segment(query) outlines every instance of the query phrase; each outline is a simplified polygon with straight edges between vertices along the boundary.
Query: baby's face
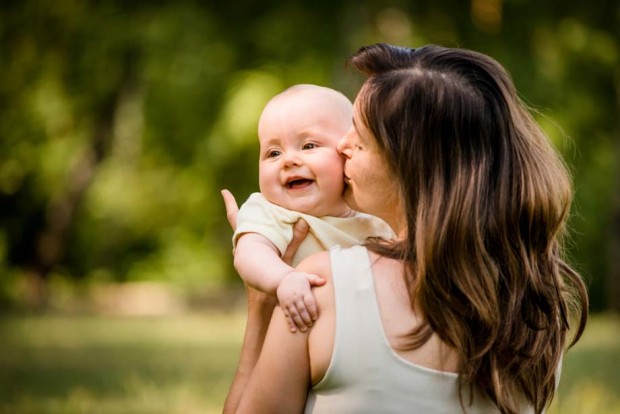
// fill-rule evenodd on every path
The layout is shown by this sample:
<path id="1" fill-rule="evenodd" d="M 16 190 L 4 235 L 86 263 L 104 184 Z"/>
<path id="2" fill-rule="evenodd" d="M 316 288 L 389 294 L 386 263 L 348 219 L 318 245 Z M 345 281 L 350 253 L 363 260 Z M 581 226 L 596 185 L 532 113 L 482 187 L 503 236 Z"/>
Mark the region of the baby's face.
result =
<path id="1" fill-rule="evenodd" d="M 259 124 L 260 155 L 259 164 L 259 183 L 261 192 L 267 200 L 284 208 L 319 217 L 326 216 L 346 216 L 350 210 L 342 198 L 344 182 L 343 175 L 343 160 L 336 150 L 336 146 L 339 140 L 347 131 L 351 124 L 351 117 L 346 110 L 339 110 L 319 95 L 300 92 L 288 96 L 284 96 L 269 103 L 262 115 Z"/>

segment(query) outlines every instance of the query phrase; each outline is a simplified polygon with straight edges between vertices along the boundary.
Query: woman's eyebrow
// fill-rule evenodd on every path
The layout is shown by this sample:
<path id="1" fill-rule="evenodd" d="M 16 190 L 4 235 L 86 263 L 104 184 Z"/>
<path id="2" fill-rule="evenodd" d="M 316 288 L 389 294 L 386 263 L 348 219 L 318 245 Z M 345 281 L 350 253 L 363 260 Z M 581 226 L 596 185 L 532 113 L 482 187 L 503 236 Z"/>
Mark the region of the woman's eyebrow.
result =
<path id="1" fill-rule="evenodd" d="M 353 127 L 355 130 L 357 134 L 358 139 L 362 144 L 367 143 L 366 141 L 366 137 L 361 133 L 354 119 L 353 118 L 352 124 L 353 122 Z"/>

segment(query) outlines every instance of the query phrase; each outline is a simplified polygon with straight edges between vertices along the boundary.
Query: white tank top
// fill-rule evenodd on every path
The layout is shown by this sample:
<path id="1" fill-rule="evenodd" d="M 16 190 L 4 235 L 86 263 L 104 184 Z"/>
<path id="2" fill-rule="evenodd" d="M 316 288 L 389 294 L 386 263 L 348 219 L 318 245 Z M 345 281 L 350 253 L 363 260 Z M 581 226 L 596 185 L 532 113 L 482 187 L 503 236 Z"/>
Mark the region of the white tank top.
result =
<path id="1" fill-rule="evenodd" d="M 458 374 L 439 371 L 414 364 L 399 356 L 391 347 L 384 332 L 377 301 L 368 250 L 364 247 L 357 246 L 348 249 L 334 248 L 330 250 L 335 297 L 335 312 L 336 316 L 334 345 L 330 364 L 323 379 L 309 392 L 305 413 L 345 414 L 350 413 L 423 413 L 427 414 L 442 413 L 463 413 L 458 394 Z M 463 399 L 467 413 L 499 413 L 496 407 L 478 394 L 474 395 L 473 405 L 469 405 L 470 397 L 467 386 L 463 388 Z"/>

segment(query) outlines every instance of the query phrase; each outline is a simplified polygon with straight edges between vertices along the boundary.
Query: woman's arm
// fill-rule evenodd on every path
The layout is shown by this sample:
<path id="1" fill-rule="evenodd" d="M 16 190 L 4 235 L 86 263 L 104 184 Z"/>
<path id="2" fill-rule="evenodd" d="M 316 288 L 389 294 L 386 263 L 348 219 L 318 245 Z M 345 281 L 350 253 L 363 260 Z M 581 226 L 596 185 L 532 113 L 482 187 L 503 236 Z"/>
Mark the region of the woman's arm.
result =
<path id="1" fill-rule="evenodd" d="M 309 332 L 291 333 L 287 328 L 287 323 L 283 312 L 279 306 L 274 309 L 259 357 L 241 392 L 239 405 L 234 413 L 303 413 L 313 373 L 317 377 L 322 377 L 331 353 L 331 346 L 321 350 L 322 354 L 314 351 L 313 358 L 317 360 L 311 363 L 309 344 L 309 340 L 312 335 L 317 335 L 331 344 L 330 334 L 333 330 L 333 300 L 329 301 L 333 296 L 328 252 L 322 252 L 306 259 L 297 267 L 302 271 L 310 271 L 315 272 L 326 279 L 327 284 L 317 290 L 317 297 L 322 309 L 325 309 L 327 314 L 323 314 Z"/>
<path id="2" fill-rule="evenodd" d="M 307 333 L 291 333 L 283 313 L 278 306 L 272 311 L 274 302 L 272 298 L 252 288 L 248 288 L 248 320 L 237 372 L 232 384 L 222 414 L 245 413 L 295 413 L 303 411 L 310 382 L 310 372 L 307 341 Z"/>
<path id="3" fill-rule="evenodd" d="M 275 303 L 275 299 L 252 288 L 246 287 L 248 302 L 248 316 L 238 368 L 225 403 L 223 411 L 226 414 L 237 412 L 241 397 L 247 385 L 261 352 Z M 284 262 L 290 263 L 301 243 L 307 235 L 309 229 L 306 221 L 300 220 L 295 224 L 293 239 L 289 245 L 283 257 Z M 236 225 L 237 205 L 231 193 L 224 189 L 222 193 L 224 199 L 229 222 L 234 231 Z"/>
<path id="4" fill-rule="evenodd" d="M 227 397 L 223 410 L 224 414 L 234 413 L 236 412 L 243 393 L 251 376 L 253 370 L 259 357 L 267 330 L 276 302 L 275 298 L 259 291 L 246 285 L 246 290 L 248 305 L 248 315 L 244 337 L 237 370 Z"/>
<path id="5" fill-rule="evenodd" d="M 236 413 L 266 414 L 277 413 L 301 413 L 304 409 L 310 382 L 310 367 L 308 353 L 308 333 L 291 333 L 288 328 L 287 322 L 280 308 L 276 307 L 274 311 L 260 355 L 248 382 L 242 393 Z"/>

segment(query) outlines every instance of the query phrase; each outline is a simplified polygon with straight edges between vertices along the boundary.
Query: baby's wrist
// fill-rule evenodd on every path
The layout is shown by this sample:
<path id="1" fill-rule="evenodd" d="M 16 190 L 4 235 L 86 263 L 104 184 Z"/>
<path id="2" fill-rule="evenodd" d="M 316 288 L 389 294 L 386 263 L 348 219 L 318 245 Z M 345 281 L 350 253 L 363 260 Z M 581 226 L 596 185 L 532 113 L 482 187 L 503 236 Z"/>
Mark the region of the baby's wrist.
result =
<path id="1" fill-rule="evenodd" d="M 277 279 L 278 281 L 276 288 L 277 289 L 285 279 L 288 279 L 296 273 L 297 273 L 294 268 L 290 268 L 285 271 L 283 271 Z"/>

